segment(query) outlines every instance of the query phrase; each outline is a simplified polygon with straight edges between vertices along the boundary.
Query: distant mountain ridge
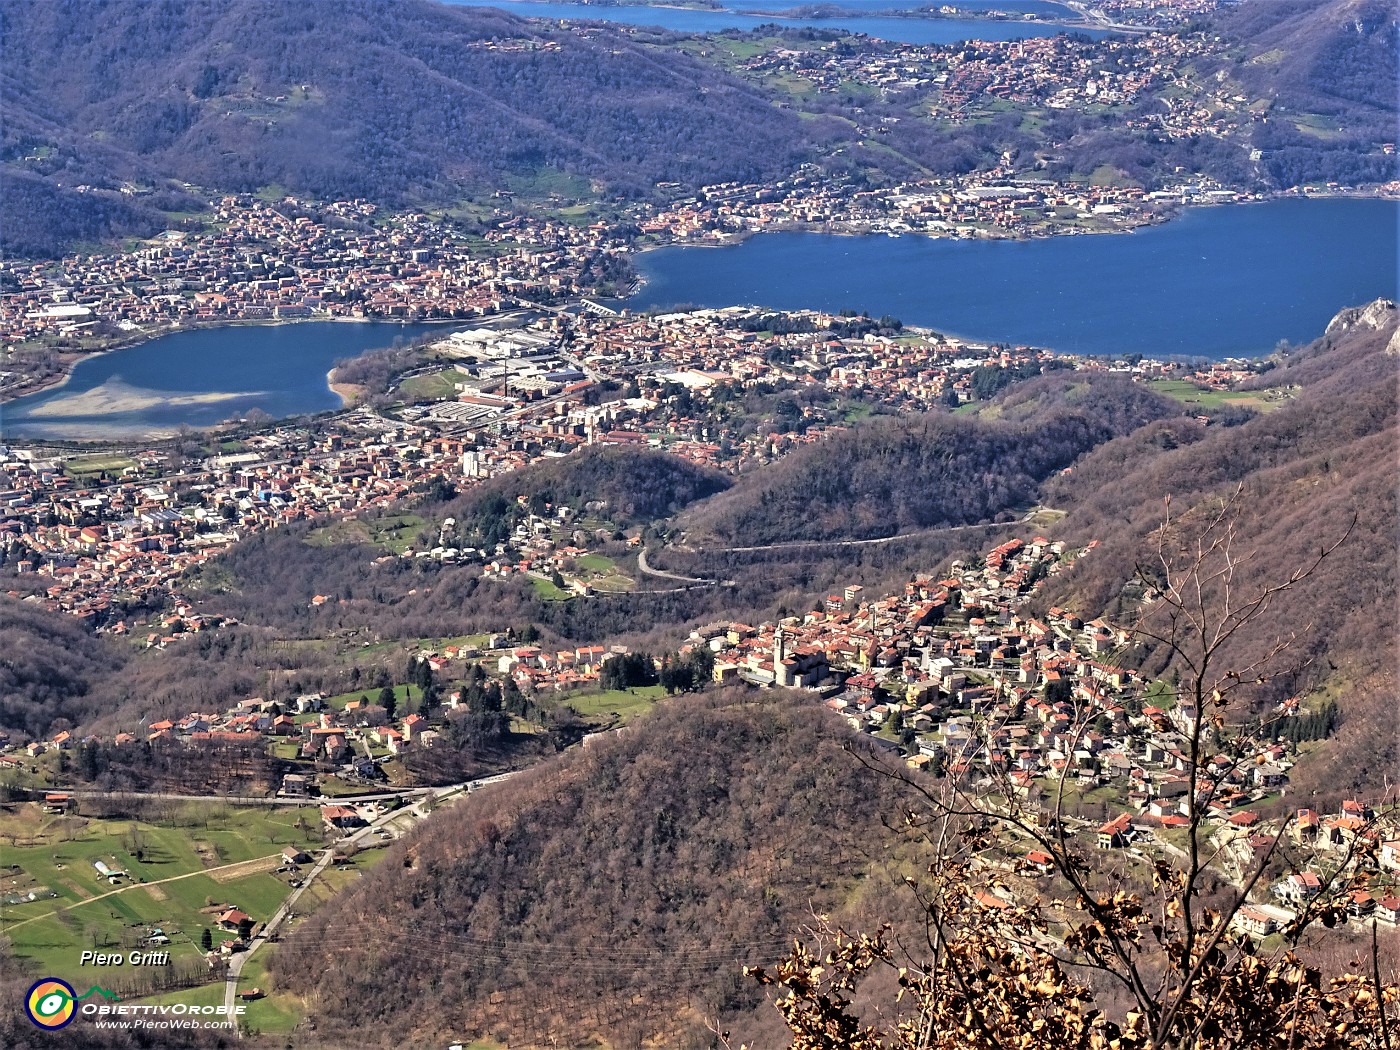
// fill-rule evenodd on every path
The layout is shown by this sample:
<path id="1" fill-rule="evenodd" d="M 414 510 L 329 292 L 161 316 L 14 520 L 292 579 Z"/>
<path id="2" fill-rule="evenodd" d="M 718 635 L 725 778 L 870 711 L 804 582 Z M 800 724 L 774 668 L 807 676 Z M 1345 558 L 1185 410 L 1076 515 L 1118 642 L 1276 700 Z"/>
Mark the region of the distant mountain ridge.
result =
<path id="1" fill-rule="evenodd" d="M 532 199 L 651 195 L 662 181 L 688 190 L 722 181 L 777 181 L 809 162 L 890 181 L 932 172 L 951 176 L 991 162 L 1013 142 L 1030 149 L 1035 137 L 983 127 L 937 128 L 896 107 L 878 149 L 861 128 L 878 104 L 832 98 L 800 117 L 791 96 L 749 83 L 682 49 L 648 46 L 673 39 L 666 31 L 596 26 L 574 32 L 488 8 L 453 7 L 425 0 L 290 4 L 269 0 L 90 0 L 11 0 L 0 9 L 0 191 L 6 202 L 0 245 L 12 255 L 41 256 L 157 231 L 175 215 L 200 211 L 201 201 L 184 190 L 289 192 L 313 198 L 365 197 L 390 206 L 449 205 L 504 190 Z M 1234 141 L 1205 135 L 1175 142 L 1140 133 L 1107 117 L 1068 119 L 1055 150 L 1066 174 L 1086 174 L 1109 162 L 1151 182 L 1162 165 L 1204 171 L 1236 183 L 1284 187 L 1327 178 L 1352 183 L 1393 179 L 1395 165 L 1373 146 L 1395 138 L 1396 19 L 1386 0 L 1254 0 L 1219 13 L 1212 28 L 1241 54 L 1202 58 L 1201 71 L 1258 101 L 1258 120 Z"/>
<path id="2" fill-rule="evenodd" d="M 62 184 L 71 211 L 89 213 L 99 196 L 73 194 L 78 184 L 114 191 L 125 182 L 163 185 L 168 178 L 220 190 L 250 191 L 273 185 L 317 197 L 366 197 L 390 203 L 453 199 L 463 191 L 503 188 L 513 180 L 541 180 L 584 193 L 594 179 L 613 192 L 646 194 L 660 180 L 688 185 L 779 176 L 806 158 L 809 138 L 796 117 L 778 109 L 752 87 L 679 52 L 660 62 L 656 53 L 608 29 L 584 36 L 539 26 L 496 10 L 453 7 L 421 0 L 294 4 L 263 0 L 128 3 L 15 0 L 0 11 L 6 197 L 35 177 Z M 69 222 L 79 230 L 121 226 L 120 222 Z"/>

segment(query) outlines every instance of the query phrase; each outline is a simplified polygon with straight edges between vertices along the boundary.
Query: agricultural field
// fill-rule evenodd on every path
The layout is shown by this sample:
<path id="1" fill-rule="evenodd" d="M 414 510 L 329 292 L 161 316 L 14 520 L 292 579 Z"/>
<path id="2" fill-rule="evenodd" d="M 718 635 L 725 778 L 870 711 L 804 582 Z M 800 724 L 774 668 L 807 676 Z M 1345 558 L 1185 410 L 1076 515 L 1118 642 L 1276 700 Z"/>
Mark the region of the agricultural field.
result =
<path id="1" fill-rule="evenodd" d="M 322 845 L 320 812 L 313 807 L 269 809 L 189 802 L 157 802 L 139 819 L 47 814 L 35 803 L 12 803 L 0 810 L 0 923 L 15 955 L 40 972 L 79 982 L 100 973 L 109 983 L 129 985 L 144 978 L 140 968 L 123 965 L 96 969 L 78 966 L 82 950 L 123 954 L 140 948 L 158 929 L 169 942 L 158 946 L 169 953 L 172 968 L 202 967 L 201 933 L 209 928 L 215 945 L 234 936 L 217 928 L 216 915 L 226 907 L 237 907 L 259 922 L 269 918 L 289 892 L 289 873 L 277 873 L 283 846 L 294 844 L 311 850 Z M 108 876 L 95 866 L 99 862 L 119 876 Z"/>
<path id="2" fill-rule="evenodd" d="M 549 580 L 531 576 L 530 582 L 539 597 L 546 601 L 565 601 L 573 596 L 570 592 L 559 587 Z"/>
<path id="3" fill-rule="evenodd" d="M 602 724 L 627 721 L 647 711 L 667 694 L 661 685 L 653 685 L 591 693 L 576 693 L 559 698 L 558 702 L 572 708 L 584 719 Z"/>
<path id="4" fill-rule="evenodd" d="M 372 703 L 377 703 L 382 689 L 366 686 L 365 688 L 325 698 L 326 708 L 342 711 L 351 702 L 367 698 Z M 421 699 L 421 691 L 407 684 L 400 684 L 392 687 L 400 716 L 416 711 L 416 701 Z M 314 721 L 320 716 L 313 712 L 308 712 L 297 717 L 297 721 Z"/>
<path id="5" fill-rule="evenodd" d="M 387 654 L 403 655 L 413 651 L 438 652 L 450 647 L 485 649 L 491 637 L 488 633 L 446 637 L 397 639 L 365 644 L 349 655 L 354 662 L 374 661 Z"/>
<path id="6" fill-rule="evenodd" d="M 242 1022 L 246 1030 L 266 1034 L 290 1032 L 304 1018 L 305 1008 L 300 998 L 288 992 L 276 990 L 266 966 L 271 954 L 267 948 L 261 948 L 244 966 L 237 981 L 238 993 L 245 993 L 255 989 L 263 993 L 262 997 L 244 1003 L 246 1009 Z"/>
<path id="7" fill-rule="evenodd" d="M 278 988 L 268 972 L 268 963 L 277 949 L 275 944 L 263 944 L 244 964 L 237 980 L 238 993 L 260 991 L 261 997 L 239 1002 L 245 1009 L 241 1022 L 246 1032 L 266 1034 L 284 1034 L 295 1028 L 305 1016 L 305 1005 L 299 997 Z M 327 868 L 297 901 L 297 919 L 281 930 L 285 932 L 359 878 L 384 857 L 382 846 L 358 851 L 348 862 Z M 223 1002 L 225 984 L 221 979 L 199 986 L 142 998 L 142 1003 L 185 1003 L 195 1005 L 216 1005 Z"/>
<path id="8" fill-rule="evenodd" d="M 584 555 L 576 559 L 574 576 L 596 590 L 609 592 L 630 591 L 635 587 L 633 579 L 621 571 L 614 560 L 597 552 Z"/>
<path id="9" fill-rule="evenodd" d="M 1277 390 L 1242 391 L 1220 391 L 1203 388 L 1185 380 L 1167 379 L 1155 379 L 1148 382 L 1148 386 L 1160 393 L 1173 398 L 1187 405 L 1204 409 L 1212 409 L 1231 404 L 1264 412 L 1270 411 L 1289 399 L 1289 395 L 1285 391 Z"/>
<path id="10" fill-rule="evenodd" d="M 1169 683 L 1161 679 L 1156 679 L 1147 686 L 1143 694 L 1143 701 L 1145 705 L 1155 706 L 1165 711 L 1169 711 L 1175 707 L 1178 701 L 1176 689 Z"/>
<path id="11" fill-rule="evenodd" d="M 635 580 L 622 569 L 614 559 L 597 552 L 590 552 L 573 560 L 571 567 L 557 569 L 559 576 L 566 586 L 560 586 L 550 578 L 531 575 L 530 582 L 538 595 L 546 601 L 565 601 L 575 597 L 577 593 L 569 588 L 575 583 L 581 583 L 596 592 L 619 593 L 635 589 Z M 556 530 L 554 538 L 557 543 L 568 543 L 567 530 Z"/>

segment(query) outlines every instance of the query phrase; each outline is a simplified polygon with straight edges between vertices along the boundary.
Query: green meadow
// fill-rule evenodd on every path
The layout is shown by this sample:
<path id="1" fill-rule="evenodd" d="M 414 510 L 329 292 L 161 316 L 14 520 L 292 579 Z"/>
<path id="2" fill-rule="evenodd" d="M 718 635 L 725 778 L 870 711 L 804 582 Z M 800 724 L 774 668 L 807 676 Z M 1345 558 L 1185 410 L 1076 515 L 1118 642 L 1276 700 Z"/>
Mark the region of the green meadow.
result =
<path id="1" fill-rule="evenodd" d="M 317 808 L 239 808 L 197 803 L 165 803 L 142 819 L 45 814 L 32 802 L 0 807 L 0 898 L 37 898 L 0 905 L 0 926 L 13 954 L 37 972 L 81 981 L 101 972 L 78 964 L 83 950 L 111 953 L 135 951 L 150 931 L 159 928 L 171 941 L 161 949 L 169 952 L 172 965 L 199 963 L 201 934 L 209 928 L 216 943 L 231 936 L 215 928 L 217 909 L 236 906 L 260 922 L 270 917 L 290 890 L 287 874 L 275 874 L 282 848 L 290 843 L 313 849 L 321 844 L 321 823 Z M 114 884 L 95 867 L 96 861 L 127 875 Z"/>

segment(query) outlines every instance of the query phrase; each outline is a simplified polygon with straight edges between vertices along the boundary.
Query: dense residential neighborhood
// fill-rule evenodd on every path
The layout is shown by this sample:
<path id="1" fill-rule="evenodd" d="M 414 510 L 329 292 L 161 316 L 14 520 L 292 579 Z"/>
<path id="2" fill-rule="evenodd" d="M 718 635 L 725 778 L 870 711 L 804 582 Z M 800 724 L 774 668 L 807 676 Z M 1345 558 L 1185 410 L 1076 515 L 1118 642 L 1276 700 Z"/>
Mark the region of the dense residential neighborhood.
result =
<path id="1" fill-rule="evenodd" d="M 655 446 L 704 465 L 738 474 L 849 426 L 844 410 L 805 405 L 774 428 L 755 428 L 736 417 L 736 399 L 752 389 L 813 391 L 855 403 L 907 410 L 972 402 L 978 371 L 1056 366 L 1103 370 L 1104 362 L 960 340 L 911 330 L 881 336 L 867 318 L 862 335 L 843 334 L 851 319 L 816 313 L 786 314 L 790 335 L 761 329 L 784 318 L 737 307 L 635 317 L 583 314 L 574 319 L 564 344 L 554 317 L 522 331 L 460 333 L 435 344 L 440 363 L 426 371 L 446 398 L 403 406 L 396 417 L 357 409 L 318 423 L 277 426 L 237 441 L 236 449 L 173 465 L 156 449 L 119 458 L 124 467 L 74 477 L 56 457 L 20 447 L 0 449 L 0 467 L 8 481 L 0 496 L 0 552 L 16 571 L 45 578 L 43 601 L 107 632 L 135 630 L 128 608 L 168 613 L 151 645 L 176 632 L 207 626 L 180 594 L 180 578 L 242 537 L 295 522 L 388 509 L 423 492 L 438 477 L 463 487 L 592 444 Z M 508 552 L 512 569 L 521 564 L 520 550 L 469 551 L 436 542 L 404 551 L 404 556 L 480 562 L 499 573 Z M 1119 365 L 1125 374 L 1148 379 L 1167 370 L 1160 364 Z M 563 541 L 557 556 L 578 559 L 588 547 Z M 601 383 L 613 387 L 612 401 L 590 396 Z M 1221 378 L 1247 373 L 1219 364 Z"/>
<path id="2" fill-rule="evenodd" d="M 1400 1015 L 1400 795 L 1394 782 L 1399 563 L 1393 545 L 1400 309 L 1392 299 L 1400 184 L 1394 91 L 1400 23 L 1393 0 L 924 0 L 742 5 L 722 0 L 360 0 L 347 4 L 8 1 L 1 15 L 0 274 L 0 1045 L 25 1050 L 63 1026 L 73 1046 L 642 1050 L 649 1048 L 1391 1050 Z"/>
<path id="3" fill-rule="evenodd" d="M 1190 825 L 1192 772 L 1187 743 L 1199 714 L 1164 681 L 1150 682 L 1113 662 L 1113 654 L 1130 644 L 1130 631 L 1053 607 L 1040 619 L 1022 610 L 1040 583 L 1079 557 L 1092 557 L 1095 542 L 1078 552 L 1038 536 L 999 544 L 975 564 L 954 563 L 947 578 L 915 577 L 901 594 L 870 601 L 855 584 L 827 597 L 821 608 L 801 617 L 755 626 L 718 623 L 696 631 L 692 645 L 713 651 L 716 682 L 740 678 L 757 685 L 816 688 L 856 729 L 911 753 L 909 766 L 977 782 L 1002 780 L 1020 799 L 1052 803 L 1064 791 L 1079 799 L 1097 792 L 1111 818 L 1098 825 L 1081 811 L 1075 825 L 1100 849 L 1176 853 L 1172 832 Z M 1347 800 L 1325 817 L 1306 807 L 1279 821 L 1264 821 L 1251 807 L 1286 795 L 1296 746 L 1264 736 L 1252 752 L 1213 755 L 1195 774 L 1195 809 L 1204 816 L 1205 837 L 1218 849 L 1223 869 L 1241 878 L 1282 827 L 1296 846 L 1309 850 L 1317 869 L 1291 874 L 1259 894 L 1235 921 L 1260 938 L 1286 926 L 1297 914 L 1270 901 L 1301 905 L 1324 888 L 1317 872 L 1338 871 L 1365 846 L 1380 880 L 1348 906 L 1352 915 L 1394 922 L 1400 902 L 1400 829 L 1363 801 Z"/>
<path id="4" fill-rule="evenodd" d="M 577 281 L 586 262 L 611 241 L 599 228 L 581 229 L 559 221 L 510 219 L 473 245 L 444 223 L 415 214 L 379 216 L 377 206 L 361 200 L 312 204 L 288 197 L 274 204 L 252 197 L 227 197 L 209 202 L 212 232 L 194 233 L 173 229 L 132 253 L 67 257 L 55 264 L 6 260 L 2 268 L 10 291 L 0 297 L 0 330 L 7 345 L 51 335 L 81 336 L 150 333 L 183 325 L 310 318 L 401 319 L 473 318 L 505 309 L 517 298 L 546 301 L 583 290 Z"/>

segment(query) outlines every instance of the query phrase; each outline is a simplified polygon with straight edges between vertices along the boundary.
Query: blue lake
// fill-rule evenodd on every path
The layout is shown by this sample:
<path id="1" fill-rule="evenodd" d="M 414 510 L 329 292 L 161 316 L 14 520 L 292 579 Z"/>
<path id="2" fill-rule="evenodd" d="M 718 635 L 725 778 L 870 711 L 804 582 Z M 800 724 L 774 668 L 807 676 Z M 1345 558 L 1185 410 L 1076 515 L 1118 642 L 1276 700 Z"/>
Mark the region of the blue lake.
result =
<path id="1" fill-rule="evenodd" d="M 340 408 L 341 400 L 327 385 L 327 373 L 337 360 L 431 333 L 445 334 L 460 325 L 328 322 L 238 326 L 181 332 L 79 362 L 65 385 L 0 405 L 0 437 L 108 437 L 137 432 L 169 431 L 181 425 L 210 426 L 257 408 L 277 418 Z"/>
<path id="2" fill-rule="evenodd" d="M 662 28 L 684 34 L 713 33 L 734 30 L 748 31 L 768 22 L 787 27 L 850 31 L 892 41 L 916 44 L 944 44 L 971 39 L 1012 40 L 1054 35 L 1067 29 L 1054 23 L 1006 20 L 891 17 L 874 12 L 915 9 L 920 4 L 893 0 L 841 0 L 829 6 L 839 7 L 843 13 L 831 18 L 791 17 L 748 12 L 784 11 L 805 5 L 799 0 L 729 0 L 725 10 L 715 10 L 512 0 L 446 0 L 457 6 L 496 8 L 521 17 L 599 21 L 625 25 Z M 966 10 L 996 10 L 1008 13 L 1036 13 L 1042 17 L 1069 17 L 1067 8 L 1040 0 L 1010 0 L 1006 4 L 987 0 L 961 0 L 953 6 Z M 1074 30 L 1096 38 L 1107 34 L 1099 30 Z"/>
<path id="3" fill-rule="evenodd" d="M 683 304 L 711 307 L 750 303 L 782 309 L 857 310 L 970 338 L 1045 346 L 1067 352 L 1098 354 L 1137 352 L 1150 356 L 1252 356 L 1270 352 L 1281 339 L 1297 343 L 1317 338 L 1339 308 L 1397 295 L 1397 225 L 1400 203 L 1370 199 L 1286 199 L 1257 204 L 1190 209 L 1175 221 L 1125 234 L 1066 236 L 1026 241 L 981 241 L 878 236 L 853 237 L 808 233 L 771 233 L 731 247 L 672 247 L 642 254 L 638 263 L 647 283 L 624 304 L 639 311 Z"/>
<path id="4" fill-rule="evenodd" d="M 1192 209 L 1170 223 L 1128 234 L 1060 237 L 1029 241 L 959 241 L 910 236 L 843 237 L 823 234 L 765 234 L 729 248 L 669 248 L 643 254 L 636 260 L 648 283 L 624 305 L 643 311 L 685 303 L 704 306 L 755 304 L 778 308 L 865 311 L 971 338 L 1042 345 L 1069 352 L 1221 357 L 1269 353 L 1281 338 L 1298 344 L 1318 337 L 1337 310 L 1383 296 L 1397 298 L 1397 225 L 1400 203 L 1365 199 L 1289 200 L 1252 205 Z M 332 410 L 340 404 L 325 378 L 336 360 L 428 333 L 446 334 L 453 325 L 307 322 L 277 326 L 236 326 L 179 333 L 85 360 L 64 386 L 0 405 L 0 437 L 98 437 L 211 425 L 257 408 L 278 417 Z"/>

